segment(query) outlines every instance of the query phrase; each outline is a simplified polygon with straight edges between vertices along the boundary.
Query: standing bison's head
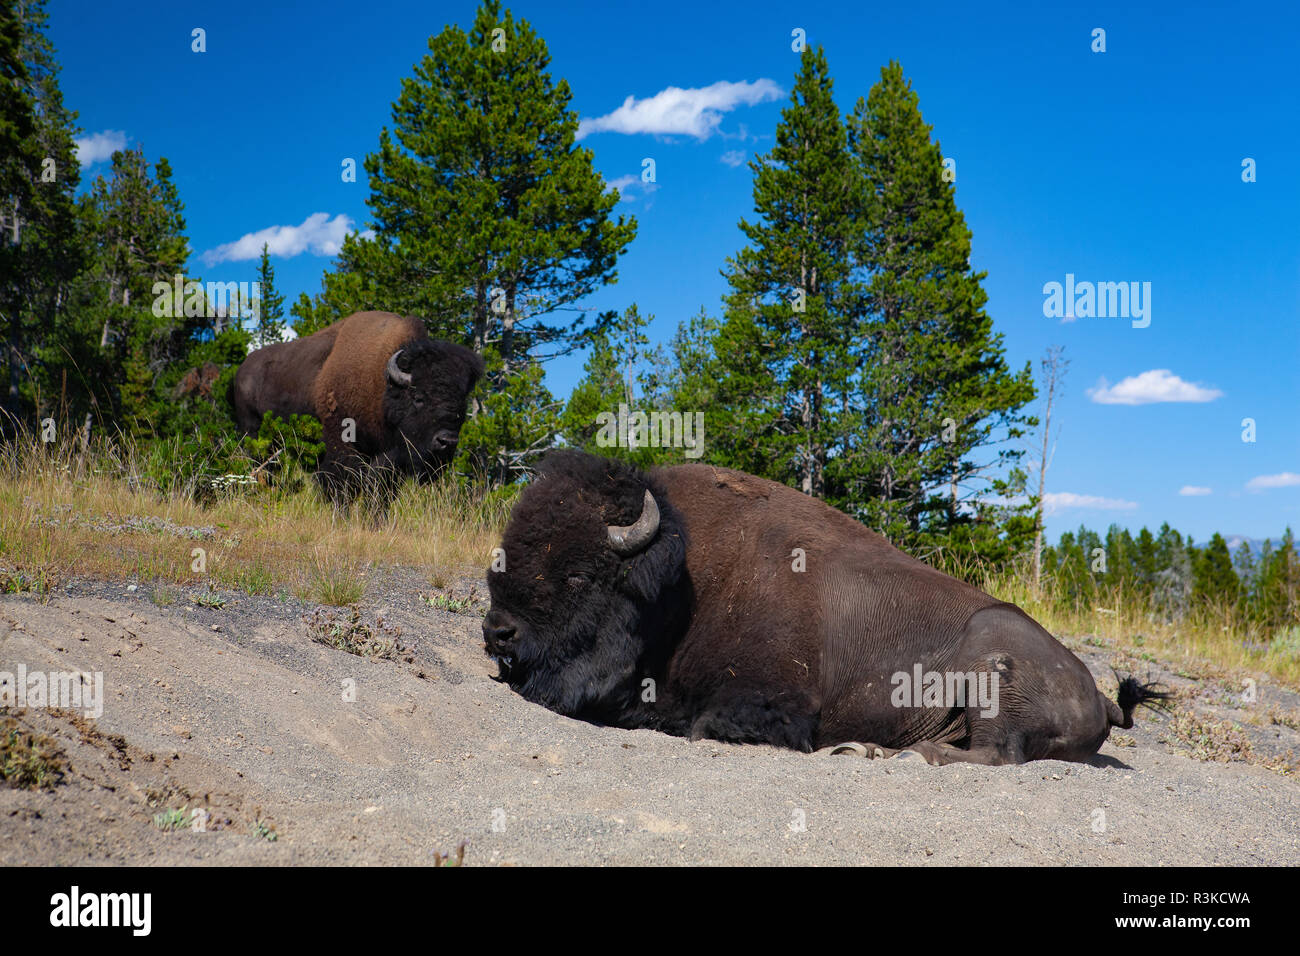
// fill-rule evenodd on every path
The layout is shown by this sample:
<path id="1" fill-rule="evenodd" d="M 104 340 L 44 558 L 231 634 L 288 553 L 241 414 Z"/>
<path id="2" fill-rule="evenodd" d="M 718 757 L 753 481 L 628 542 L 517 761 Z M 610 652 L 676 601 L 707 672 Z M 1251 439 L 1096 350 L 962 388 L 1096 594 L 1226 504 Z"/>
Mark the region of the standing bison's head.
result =
<path id="1" fill-rule="evenodd" d="M 382 443 L 389 451 L 389 464 L 420 478 L 431 477 L 448 464 L 455 453 L 460 431 L 466 416 L 466 398 L 484 372 L 483 360 L 472 350 L 439 340 L 418 339 L 389 356 L 385 370 L 386 386 L 383 402 L 385 435 Z"/>
<path id="2" fill-rule="evenodd" d="M 504 569 L 487 572 L 492 605 L 483 625 L 486 652 L 499 664 L 499 678 L 527 698 L 563 714 L 600 720 L 603 713 L 621 713 L 641 690 L 641 680 L 665 660 L 676 622 L 687 612 L 677 585 L 683 577 L 685 544 L 679 515 L 647 475 L 625 464 L 565 449 L 548 455 L 515 506 L 503 538 Z"/>

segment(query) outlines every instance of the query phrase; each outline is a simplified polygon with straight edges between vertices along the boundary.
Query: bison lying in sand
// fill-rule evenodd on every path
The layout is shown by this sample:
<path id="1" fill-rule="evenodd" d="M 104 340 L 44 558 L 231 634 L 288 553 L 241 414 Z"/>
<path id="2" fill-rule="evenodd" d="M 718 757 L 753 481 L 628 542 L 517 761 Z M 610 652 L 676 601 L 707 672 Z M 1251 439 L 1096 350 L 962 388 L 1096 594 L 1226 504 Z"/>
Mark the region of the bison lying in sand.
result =
<path id="1" fill-rule="evenodd" d="M 499 664 L 499 678 L 525 697 L 568 716 L 602 724 L 744 743 L 765 743 L 808 751 L 829 746 L 882 757 L 908 747 L 936 764 L 958 761 L 998 765 L 1047 758 L 1084 761 L 1096 753 L 1114 726 L 1129 728 L 1138 703 L 1158 703 L 1166 695 L 1129 677 L 1120 683 L 1118 704 L 1101 694 L 1084 664 L 1023 612 L 906 555 L 850 517 L 782 485 L 724 468 L 688 464 L 643 472 L 625 464 L 568 450 L 550 454 L 514 508 L 503 541 L 504 568 L 488 572 L 491 607 L 483 626 L 487 653 Z"/>
<path id="2" fill-rule="evenodd" d="M 407 473 L 421 479 L 438 473 L 453 457 L 465 415 L 466 398 L 484 371 L 482 359 L 469 348 L 429 338 L 422 320 L 383 312 L 366 312 L 353 315 L 307 337 L 264 347 L 250 354 L 236 374 L 233 393 L 238 426 L 246 433 L 256 433 L 267 410 L 286 420 L 293 414 L 313 415 L 322 422 L 325 451 L 318 474 L 327 491 L 346 500 L 367 474 L 375 473 L 387 480 Z"/>

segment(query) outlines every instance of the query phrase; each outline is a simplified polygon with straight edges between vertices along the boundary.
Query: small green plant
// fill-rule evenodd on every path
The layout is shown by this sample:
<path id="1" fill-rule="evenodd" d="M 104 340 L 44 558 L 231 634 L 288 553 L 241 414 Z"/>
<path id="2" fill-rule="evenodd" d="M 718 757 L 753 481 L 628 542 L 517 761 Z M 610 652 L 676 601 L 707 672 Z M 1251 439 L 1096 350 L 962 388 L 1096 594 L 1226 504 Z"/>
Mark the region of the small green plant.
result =
<path id="1" fill-rule="evenodd" d="M 28 593 L 44 598 L 48 597 L 57 586 L 58 577 L 54 570 L 44 566 L 30 567 L 19 565 L 11 569 L 0 567 L 0 592 L 12 594 Z"/>
<path id="2" fill-rule="evenodd" d="M 197 605 L 214 610 L 219 610 L 227 603 L 226 599 L 218 593 L 210 580 L 208 580 L 206 589 L 194 597 L 194 601 Z"/>
<path id="3" fill-rule="evenodd" d="M 0 779 L 11 786 L 24 789 L 52 789 L 61 782 L 67 767 L 64 755 L 53 740 L 45 735 L 23 729 L 13 718 L 7 718 L 0 725 Z"/>
<path id="4" fill-rule="evenodd" d="M 401 628 L 389 624 L 378 614 L 374 628 L 364 622 L 358 607 L 354 604 L 349 609 L 345 618 L 339 612 L 318 608 L 310 615 L 305 615 L 303 619 L 315 641 L 359 656 L 389 660 L 395 660 L 408 650 L 399 640 Z"/>
<path id="5" fill-rule="evenodd" d="M 441 610 L 457 614 L 474 614 L 481 603 L 472 588 L 470 593 L 463 598 L 454 598 L 448 595 L 438 594 L 427 595 L 421 592 L 420 597 L 422 601 L 435 610 Z"/>
<path id="6" fill-rule="evenodd" d="M 156 828 L 165 832 L 174 832 L 178 830 L 188 829 L 190 827 L 191 817 L 186 806 L 178 809 L 165 810 L 155 815 L 153 821 Z"/>
<path id="7" fill-rule="evenodd" d="M 255 838 L 261 839 L 270 842 L 276 842 L 278 839 L 278 834 L 273 825 L 259 818 L 250 825 L 250 831 Z"/>

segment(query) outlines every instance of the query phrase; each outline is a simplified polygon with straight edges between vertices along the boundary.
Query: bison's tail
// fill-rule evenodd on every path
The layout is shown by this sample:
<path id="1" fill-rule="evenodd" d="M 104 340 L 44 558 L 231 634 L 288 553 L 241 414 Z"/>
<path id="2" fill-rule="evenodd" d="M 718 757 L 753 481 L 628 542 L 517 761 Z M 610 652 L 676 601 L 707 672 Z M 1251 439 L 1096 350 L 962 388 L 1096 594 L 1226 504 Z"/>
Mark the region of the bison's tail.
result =
<path id="1" fill-rule="evenodd" d="M 1132 675 L 1121 678 L 1116 674 L 1119 683 L 1117 703 L 1107 700 L 1109 717 L 1111 725 L 1126 729 L 1133 727 L 1133 712 L 1140 705 L 1156 710 L 1166 710 L 1170 706 L 1168 702 L 1176 696 L 1173 692 L 1159 689 L 1163 686 L 1157 682 L 1142 682 Z"/>

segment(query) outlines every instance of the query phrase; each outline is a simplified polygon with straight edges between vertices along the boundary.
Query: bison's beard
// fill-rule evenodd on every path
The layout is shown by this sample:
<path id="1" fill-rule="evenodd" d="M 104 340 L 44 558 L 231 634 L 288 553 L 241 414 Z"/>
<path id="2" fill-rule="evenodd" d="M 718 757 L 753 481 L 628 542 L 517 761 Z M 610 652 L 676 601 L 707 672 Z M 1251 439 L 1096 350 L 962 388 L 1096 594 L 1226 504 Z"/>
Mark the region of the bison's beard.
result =
<path id="1" fill-rule="evenodd" d="M 493 655 L 498 668 L 497 680 L 504 682 L 523 697 L 564 715 L 599 723 L 624 723 L 619 717 L 635 707 L 644 678 L 653 678 L 645 641 L 640 638 L 635 612 L 629 607 L 625 613 L 603 618 L 597 631 L 571 626 L 558 640 L 547 642 L 544 648 L 534 635 L 517 639 L 511 653 Z"/>
<path id="2" fill-rule="evenodd" d="M 665 685 L 667 661 L 688 617 L 676 599 L 665 604 L 679 610 L 666 614 L 664 604 L 649 606 L 621 595 L 589 617 L 571 622 L 565 632 L 552 641 L 539 641 L 534 630 L 516 639 L 509 650 L 491 655 L 498 668 L 497 678 L 525 698 L 566 716 L 598 724 L 628 728 L 652 728 L 673 732 L 679 716 L 673 711 Z"/>
<path id="3" fill-rule="evenodd" d="M 428 484 L 437 480 L 452 462 L 455 452 L 454 448 L 447 452 L 420 451 L 407 447 L 399 447 L 386 452 L 374 458 L 374 465 L 379 472 L 388 474 L 396 480 L 402 476 L 409 476 L 422 484 Z"/>

